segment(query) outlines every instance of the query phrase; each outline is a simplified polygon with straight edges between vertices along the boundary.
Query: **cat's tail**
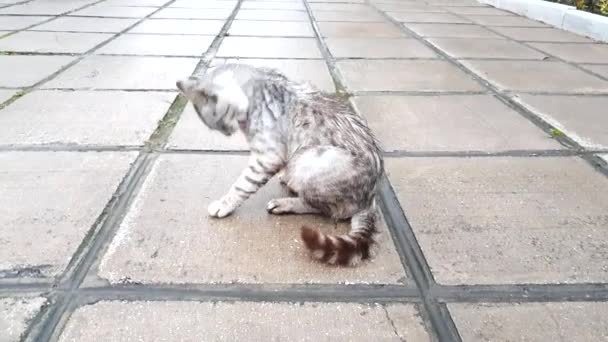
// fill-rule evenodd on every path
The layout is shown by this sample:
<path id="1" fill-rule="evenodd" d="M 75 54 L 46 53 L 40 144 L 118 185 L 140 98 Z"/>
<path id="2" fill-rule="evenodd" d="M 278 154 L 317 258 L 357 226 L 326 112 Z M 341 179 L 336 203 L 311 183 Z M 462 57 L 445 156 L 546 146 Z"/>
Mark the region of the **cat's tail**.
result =
<path id="1" fill-rule="evenodd" d="M 351 230 L 348 234 L 342 235 L 330 235 L 322 233 L 318 228 L 303 226 L 301 230 L 301 237 L 313 257 L 318 260 L 325 263 L 346 266 L 356 266 L 363 260 L 370 259 L 375 253 L 378 231 L 376 226 L 378 219 L 377 209 L 374 206 L 353 216 L 351 220 Z"/>

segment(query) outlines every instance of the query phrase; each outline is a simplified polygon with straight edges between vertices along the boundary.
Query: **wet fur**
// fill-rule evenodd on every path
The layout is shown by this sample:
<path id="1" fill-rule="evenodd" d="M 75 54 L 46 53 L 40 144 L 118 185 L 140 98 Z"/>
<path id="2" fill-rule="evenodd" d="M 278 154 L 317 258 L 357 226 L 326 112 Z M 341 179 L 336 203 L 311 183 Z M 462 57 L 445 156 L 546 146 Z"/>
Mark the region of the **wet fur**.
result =
<path id="1" fill-rule="evenodd" d="M 375 196 L 379 180 L 383 172 L 383 162 L 377 142 L 363 119 L 355 113 L 345 101 L 320 92 L 307 85 L 294 82 L 275 70 L 232 64 L 228 64 L 213 69 L 201 78 L 191 78 L 177 82 L 178 88 L 193 104 L 198 115 L 207 126 L 228 136 L 240 130 L 246 135 L 251 151 L 249 163 L 227 193 L 220 199 L 210 204 L 208 211 L 211 216 L 220 218 L 228 215 L 280 171 L 280 180 L 296 197 L 272 199 L 266 209 L 273 214 L 292 214 L 320 213 L 336 220 L 351 219 L 351 229 L 348 234 L 339 236 L 322 234 L 317 228 L 302 227 L 301 237 L 314 258 L 330 264 L 355 265 L 362 260 L 371 258 L 376 244 L 378 213 Z"/>

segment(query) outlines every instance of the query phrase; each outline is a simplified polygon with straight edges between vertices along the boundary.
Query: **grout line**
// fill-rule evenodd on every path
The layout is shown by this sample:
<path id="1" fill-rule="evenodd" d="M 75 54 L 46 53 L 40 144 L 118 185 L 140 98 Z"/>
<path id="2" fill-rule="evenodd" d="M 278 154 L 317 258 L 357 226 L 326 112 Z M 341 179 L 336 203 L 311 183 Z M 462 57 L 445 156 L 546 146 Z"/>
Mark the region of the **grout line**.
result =
<path id="1" fill-rule="evenodd" d="M 467 302 L 472 303 L 495 302 L 507 302 L 511 303 L 526 302 L 578 301 L 580 302 L 591 301 L 595 301 L 608 302 L 608 283 L 586 284 L 528 284 L 506 285 L 464 285 L 448 286 L 436 285 L 429 290 L 440 302 Z"/>
<path id="2" fill-rule="evenodd" d="M 4 4 L 0 4 L 0 9 L 2 9 L 10 7 L 25 4 L 33 1 L 35 0 L 27 0 L 19 2 Z"/>

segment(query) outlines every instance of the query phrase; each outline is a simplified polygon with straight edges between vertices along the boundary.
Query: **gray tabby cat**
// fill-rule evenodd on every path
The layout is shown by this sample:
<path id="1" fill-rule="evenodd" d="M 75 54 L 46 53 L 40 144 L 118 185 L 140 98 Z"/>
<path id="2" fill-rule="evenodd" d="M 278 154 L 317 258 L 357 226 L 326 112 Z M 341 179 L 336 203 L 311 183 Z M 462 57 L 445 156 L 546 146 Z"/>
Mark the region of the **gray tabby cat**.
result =
<path id="1" fill-rule="evenodd" d="M 294 82 L 275 70 L 234 64 L 227 64 L 212 69 L 202 78 L 190 78 L 177 82 L 177 87 L 192 103 L 198 115 L 207 126 L 228 136 L 240 129 L 246 135 L 251 151 L 249 163 L 227 193 L 220 199 L 211 203 L 208 208 L 210 216 L 221 218 L 231 214 L 239 205 L 280 172 L 279 179 L 297 197 L 275 198 L 268 203 L 267 210 L 273 214 L 323 214 L 337 220 L 351 218 L 351 232 L 341 236 L 325 235 L 317 229 L 304 226 L 301 231 L 302 239 L 314 258 L 330 264 L 353 265 L 371 257 L 376 245 L 378 210 L 375 197 L 379 180 L 383 172 L 383 162 L 378 144 L 362 118 L 353 112 L 347 104 L 321 93 L 306 85 Z"/>

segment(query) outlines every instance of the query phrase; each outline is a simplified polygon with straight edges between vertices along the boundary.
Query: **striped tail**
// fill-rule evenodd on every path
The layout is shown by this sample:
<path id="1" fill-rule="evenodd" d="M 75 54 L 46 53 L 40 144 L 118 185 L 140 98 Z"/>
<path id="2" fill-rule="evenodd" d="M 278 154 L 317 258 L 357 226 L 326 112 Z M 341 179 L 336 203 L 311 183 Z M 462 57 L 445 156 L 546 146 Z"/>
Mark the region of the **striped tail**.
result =
<path id="1" fill-rule="evenodd" d="M 375 206 L 353 216 L 351 220 L 351 231 L 347 234 L 338 236 L 324 234 L 319 229 L 306 226 L 302 226 L 301 235 L 302 239 L 313 257 L 322 262 L 334 265 L 351 266 L 356 266 L 362 261 L 373 257 L 377 241 L 376 237 L 378 233 L 376 226 L 377 220 L 377 213 Z"/>

